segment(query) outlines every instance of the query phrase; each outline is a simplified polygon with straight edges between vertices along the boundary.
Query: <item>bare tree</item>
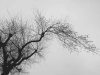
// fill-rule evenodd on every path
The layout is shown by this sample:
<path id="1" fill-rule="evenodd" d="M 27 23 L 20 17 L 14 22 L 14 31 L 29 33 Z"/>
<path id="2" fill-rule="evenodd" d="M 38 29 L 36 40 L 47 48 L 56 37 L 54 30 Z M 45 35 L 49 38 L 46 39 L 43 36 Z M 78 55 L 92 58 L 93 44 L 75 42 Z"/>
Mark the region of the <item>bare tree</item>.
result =
<path id="1" fill-rule="evenodd" d="M 90 52 L 96 53 L 97 51 L 96 47 L 92 44 L 91 45 L 91 41 L 88 41 L 88 37 L 81 35 L 77 35 L 79 34 L 72 29 L 70 24 L 66 22 L 62 21 L 55 21 L 47 20 L 45 17 L 38 13 L 35 17 L 34 23 L 31 25 L 30 26 L 27 22 L 23 22 L 22 19 L 18 18 L 12 18 L 9 20 L 5 20 L 1 23 L 0 34 L 0 67 L 1 75 L 9 75 L 19 74 L 23 72 L 23 65 L 28 62 L 27 61 L 33 60 L 37 59 L 34 57 L 38 56 L 41 57 L 44 49 L 44 45 L 47 41 L 48 38 L 52 39 L 52 36 L 57 36 L 64 46 L 68 48 L 68 50 L 73 51 L 79 51 L 80 46 L 88 51 L 92 51 Z"/>

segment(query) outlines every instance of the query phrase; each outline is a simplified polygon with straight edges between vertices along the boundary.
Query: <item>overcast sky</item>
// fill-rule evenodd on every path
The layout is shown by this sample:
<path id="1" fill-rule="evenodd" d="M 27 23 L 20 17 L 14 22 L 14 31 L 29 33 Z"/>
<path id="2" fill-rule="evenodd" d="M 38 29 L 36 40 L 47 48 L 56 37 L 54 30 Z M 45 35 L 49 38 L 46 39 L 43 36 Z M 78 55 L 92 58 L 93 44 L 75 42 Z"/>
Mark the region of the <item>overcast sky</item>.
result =
<path id="1" fill-rule="evenodd" d="M 72 24 L 74 29 L 80 34 L 89 35 L 91 41 L 92 39 L 96 45 L 96 46 L 100 48 L 100 32 L 99 34 L 100 28 L 100 0 L 0 0 L 0 16 L 3 17 L 7 17 L 8 13 L 8 11 L 11 15 L 12 16 L 17 14 L 21 14 L 26 18 L 32 17 L 33 12 L 38 9 L 44 14 L 45 14 L 46 18 L 52 18 L 61 19 L 66 18 L 69 23 Z M 63 49 L 63 48 L 59 42 L 57 41 L 59 40 L 54 39 L 51 43 L 50 41 L 50 45 L 46 51 L 45 55 L 45 59 L 42 59 L 40 63 L 36 64 L 34 64 L 30 70 L 28 71 L 30 71 L 29 75 L 100 75 L 100 56 L 98 55 L 94 55 L 91 53 L 87 53 L 83 51 L 84 52 L 77 54 L 79 53 L 70 53 L 67 49 Z"/>

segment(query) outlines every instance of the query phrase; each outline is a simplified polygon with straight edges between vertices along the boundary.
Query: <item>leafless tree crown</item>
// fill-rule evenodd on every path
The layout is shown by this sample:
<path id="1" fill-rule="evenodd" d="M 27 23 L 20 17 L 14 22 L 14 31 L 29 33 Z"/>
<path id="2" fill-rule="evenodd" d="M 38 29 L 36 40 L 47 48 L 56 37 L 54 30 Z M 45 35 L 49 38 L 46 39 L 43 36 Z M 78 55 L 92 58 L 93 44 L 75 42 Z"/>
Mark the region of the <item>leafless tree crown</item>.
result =
<path id="1" fill-rule="evenodd" d="M 30 57 L 40 56 L 41 58 L 42 54 L 42 50 L 43 52 L 45 42 L 47 42 L 47 39 L 52 38 L 52 36 L 57 36 L 61 42 L 62 42 L 63 46 L 69 48 L 67 49 L 71 51 L 75 51 L 79 52 L 78 47 L 82 47 L 83 48 L 88 50 L 86 51 L 91 51 L 96 54 L 97 50 L 95 46 L 96 45 L 91 44 L 91 41 L 89 41 L 87 36 L 80 35 L 72 29 L 70 24 L 59 20 L 60 21 L 55 21 L 47 20 L 45 17 L 38 13 L 35 17 L 35 24 L 30 25 L 29 26 L 27 22 L 24 23 L 21 18 L 11 18 L 10 20 L 6 20 L 1 23 L 0 32 L 0 70 L 2 74 L 2 75 L 6 75 L 5 72 L 9 74 L 9 73 L 13 75 L 13 74 L 22 72 L 22 67 L 23 63 L 24 63 L 30 60 L 32 58 Z M 36 58 L 35 59 L 33 58 L 32 60 L 35 60 Z"/>

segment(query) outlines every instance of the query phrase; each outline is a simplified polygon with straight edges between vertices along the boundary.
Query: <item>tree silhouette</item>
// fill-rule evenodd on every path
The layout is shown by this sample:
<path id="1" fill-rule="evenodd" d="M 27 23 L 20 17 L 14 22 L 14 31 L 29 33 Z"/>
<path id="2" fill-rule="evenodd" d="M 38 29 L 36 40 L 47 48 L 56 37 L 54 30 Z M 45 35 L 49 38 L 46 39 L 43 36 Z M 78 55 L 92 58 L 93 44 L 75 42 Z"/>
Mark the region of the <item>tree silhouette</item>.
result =
<path id="1" fill-rule="evenodd" d="M 70 24 L 65 21 L 56 20 L 54 21 L 48 20 L 43 16 L 39 13 L 36 16 L 35 14 L 35 19 L 32 25 L 30 25 L 26 22 L 23 22 L 22 19 L 18 18 L 12 18 L 9 20 L 5 20 L 0 23 L 1 26 L 0 31 L 0 67 L 1 75 L 9 75 L 9 74 L 13 75 L 15 74 L 19 74 L 23 72 L 23 64 L 24 66 L 26 62 L 27 64 L 27 61 L 33 60 L 37 59 L 35 57 L 37 56 L 42 57 L 42 53 L 45 47 L 44 46 L 45 43 L 51 39 L 52 39 L 53 36 L 57 36 L 58 38 L 61 42 L 63 46 L 68 48 L 71 52 L 74 51 L 79 51 L 80 46 L 81 47 L 84 48 L 88 51 L 95 53 L 97 52 L 95 45 L 91 44 L 91 41 L 89 41 L 87 36 L 80 35 L 72 29 Z"/>

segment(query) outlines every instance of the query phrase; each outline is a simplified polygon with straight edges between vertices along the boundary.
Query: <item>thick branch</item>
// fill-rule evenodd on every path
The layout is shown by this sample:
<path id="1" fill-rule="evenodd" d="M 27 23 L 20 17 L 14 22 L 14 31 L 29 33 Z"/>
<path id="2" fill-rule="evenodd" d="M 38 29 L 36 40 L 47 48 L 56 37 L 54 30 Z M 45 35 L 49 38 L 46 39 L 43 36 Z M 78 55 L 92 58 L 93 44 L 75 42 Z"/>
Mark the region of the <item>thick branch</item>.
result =
<path id="1" fill-rule="evenodd" d="M 41 41 L 45 34 L 45 32 L 43 32 L 38 40 L 32 40 L 28 42 L 24 45 L 23 45 L 21 49 L 22 51 L 25 47 L 26 46 L 31 43 L 33 42 L 37 42 Z"/>
<path id="2" fill-rule="evenodd" d="M 26 57 L 21 60 L 21 51 L 28 45 L 33 42 L 37 42 L 41 41 L 44 36 L 47 31 L 48 33 L 48 30 L 52 27 L 48 27 L 46 31 L 41 33 L 41 35 L 39 39 L 37 40 L 32 40 L 28 42 L 24 45 L 23 45 L 21 49 L 18 49 L 19 53 L 19 55 L 16 62 L 19 62 L 17 61 L 22 60 L 16 65 L 19 65 L 22 61 L 27 59 L 31 57 L 34 53 L 36 53 L 37 50 L 34 51 L 30 56 Z"/>
<path id="3" fill-rule="evenodd" d="M 13 35 L 11 34 L 10 33 L 6 41 L 5 42 L 6 45 L 7 43 Z"/>
<path id="4" fill-rule="evenodd" d="M 36 53 L 38 51 L 36 50 L 28 56 L 23 58 L 17 63 L 15 64 L 17 65 L 21 64 L 24 60 L 26 60 Z"/>

